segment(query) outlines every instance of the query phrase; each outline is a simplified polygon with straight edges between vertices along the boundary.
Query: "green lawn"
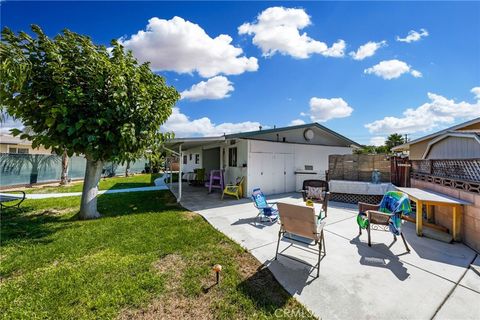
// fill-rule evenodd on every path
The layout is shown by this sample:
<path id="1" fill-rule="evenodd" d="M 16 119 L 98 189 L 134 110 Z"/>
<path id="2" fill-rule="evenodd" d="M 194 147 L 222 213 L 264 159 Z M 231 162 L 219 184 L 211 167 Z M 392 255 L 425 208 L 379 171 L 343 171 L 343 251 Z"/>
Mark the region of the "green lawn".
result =
<path id="1" fill-rule="evenodd" d="M 27 319 L 47 318 L 56 319 L 166 318 L 214 318 L 226 319 L 249 318 L 275 318 L 294 314 L 300 318 L 308 314 L 304 308 L 284 291 L 268 270 L 264 268 L 247 252 L 212 227 L 199 216 L 178 206 L 169 190 L 148 192 L 103 195 L 98 198 L 99 210 L 104 217 L 90 221 L 78 221 L 75 216 L 78 209 L 80 197 L 71 197 L 25 201 L 20 209 L 9 209 L 1 211 L 0 317 L 6 319 L 22 318 Z M 211 267 L 217 263 L 224 265 L 220 285 L 215 286 Z"/>
<path id="2" fill-rule="evenodd" d="M 154 180 L 162 175 L 161 173 L 158 174 L 138 174 L 133 176 L 127 177 L 113 177 L 109 178 L 101 179 L 99 183 L 99 190 L 119 189 L 134 188 L 139 187 L 154 186 Z M 81 192 L 83 187 L 83 182 L 76 183 L 74 182 L 69 185 L 65 186 L 48 186 L 29 188 L 21 189 L 27 193 L 58 193 L 77 192 Z"/>

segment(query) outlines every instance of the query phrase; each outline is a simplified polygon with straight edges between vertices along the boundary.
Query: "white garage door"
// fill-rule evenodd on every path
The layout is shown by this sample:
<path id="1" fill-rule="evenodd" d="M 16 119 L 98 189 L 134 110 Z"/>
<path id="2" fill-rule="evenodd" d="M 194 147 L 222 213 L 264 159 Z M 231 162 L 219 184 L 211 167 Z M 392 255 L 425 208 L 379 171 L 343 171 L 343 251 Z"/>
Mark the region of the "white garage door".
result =
<path id="1" fill-rule="evenodd" d="M 249 153 L 248 165 L 249 179 L 248 177 L 250 192 L 255 188 L 260 187 L 265 194 L 275 194 L 295 191 L 294 158 L 294 154 L 270 153 Z"/>

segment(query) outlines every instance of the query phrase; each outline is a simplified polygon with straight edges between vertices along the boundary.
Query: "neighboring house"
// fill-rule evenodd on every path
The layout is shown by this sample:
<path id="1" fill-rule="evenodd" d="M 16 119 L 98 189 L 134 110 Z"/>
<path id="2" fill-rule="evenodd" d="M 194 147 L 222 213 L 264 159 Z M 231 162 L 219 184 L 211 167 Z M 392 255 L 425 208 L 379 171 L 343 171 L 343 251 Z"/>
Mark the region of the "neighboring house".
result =
<path id="1" fill-rule="evenodd" d="M 434 133 L 395 147 L 391 149 L 396 152 L 408 152 L 410 160 L 433 159 L 469 159 L 480 158 L 480 118 L 477 118 Z"/>
<path id="2" fill-rule="evenodd" d="M 4 134 L 0 134 L 0 153 L 24 154 L 51 154 L 51 150 L 47 149 L 42 146 L 33 149 L 30 141 L 21 139 L 19 137 L 15 137 L 11 135 Z"/>
<path id="3" fill-rule="evenodd" d="M 409 151 L 411 163 L 411 187 L 431 190 L 470 202 L 472 204 L 464 206 L 463 213 L 461 217 L 461 235 L 462 241 L 480 253 L 480 117 L 463 123 L 409 142 L 392 149 L 396 151 Z M 451 209 L 447 207 L 435 206 L 434 211 L 434 222 L 451 230 L 453 219 Z"/>
<path id="4" fill-rule="evenodd" d="M 245 196 L 249 196 L 255 187 L 259 187 L 267 194 L 274 194 L 301 190 L 303 179 L 325 179 L 325 172 L 328 168 L 328 156 L 334 154 L 351 154 L 354 148 L 360 147 L 357 143 L 317 123 L 303 125 L 246 132 L 215 137 L 178 138 L 165 143 L 167 148 L 181 154 L 182 173 L 191 172 L 197 168 L 205 168 L 207 173 L 214 169 L 223 169 L 225 173 L 225 183 L 234 183 L 237 177 L 245 177 Z"/>

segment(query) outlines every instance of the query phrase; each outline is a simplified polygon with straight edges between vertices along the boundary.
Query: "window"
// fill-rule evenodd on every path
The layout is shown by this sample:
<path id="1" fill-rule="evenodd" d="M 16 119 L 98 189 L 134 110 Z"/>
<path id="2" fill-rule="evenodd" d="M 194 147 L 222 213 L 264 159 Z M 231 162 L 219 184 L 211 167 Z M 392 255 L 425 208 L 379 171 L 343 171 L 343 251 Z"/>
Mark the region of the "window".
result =
<path id="1" fill-rule="evenodd" d="M 190 152 L 189 157 L 189 161 L 192 161 L 192 156 L 193 156 Z"/>
<path id="2" fill-rule="evenodd" d="M 229 152 L 228 161 L 229 167 L 236 167 L 237 165 L 237 148 L 235 147 L 233 148 L 229 148 Z"/>
<path id="3" fill-rule="evenodd" d="M 185 154 L 183 157 L 183 164 L 187 164 L 187 157 Z"/>
<path id="4" fill-rule="evenodd" d="M 29 153 L 29 149 L 27 148 L 21 148 L 13 147 L 9 147 L 9 153 L 16 154 L 27 154 Z"/>
<path id="5" fill-rule="evenodd" d="M 195 164 L 200 164 L 200 154 L 195 154 Z"/>

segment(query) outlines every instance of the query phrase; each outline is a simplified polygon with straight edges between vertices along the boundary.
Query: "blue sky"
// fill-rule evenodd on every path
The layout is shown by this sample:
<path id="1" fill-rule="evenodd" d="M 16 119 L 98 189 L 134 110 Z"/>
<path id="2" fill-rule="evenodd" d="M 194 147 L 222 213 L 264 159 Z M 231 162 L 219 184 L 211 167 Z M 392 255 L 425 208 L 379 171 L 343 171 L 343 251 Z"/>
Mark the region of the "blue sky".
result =
<path id="1" fill-rule="evenodd" d="M 91 37 L 95 43 L 109 45 L 110 40 L 121 38 L 125 46 L 133 51 L 139 60 L 152 60 L 152 69 L 166 77 L 169 84 L 174 85 L 183 96 L 164 129 L 176 131 L 177 136 L 213 135 L 262 127 L 284 126 L 296 123 L 317 121 L 360 143 L 380 142 L 391 132 L 407 133 L 413 138 L 480 116 L 480 2 L 428 2 L 422 3 L 400 2 L 203 2 L 13 2 L 1 2 L 1 24 L 17 31 L 28 31 L 31 23 L 40 25 L 48 35 L 53 36 L 65 28 Z"/>

